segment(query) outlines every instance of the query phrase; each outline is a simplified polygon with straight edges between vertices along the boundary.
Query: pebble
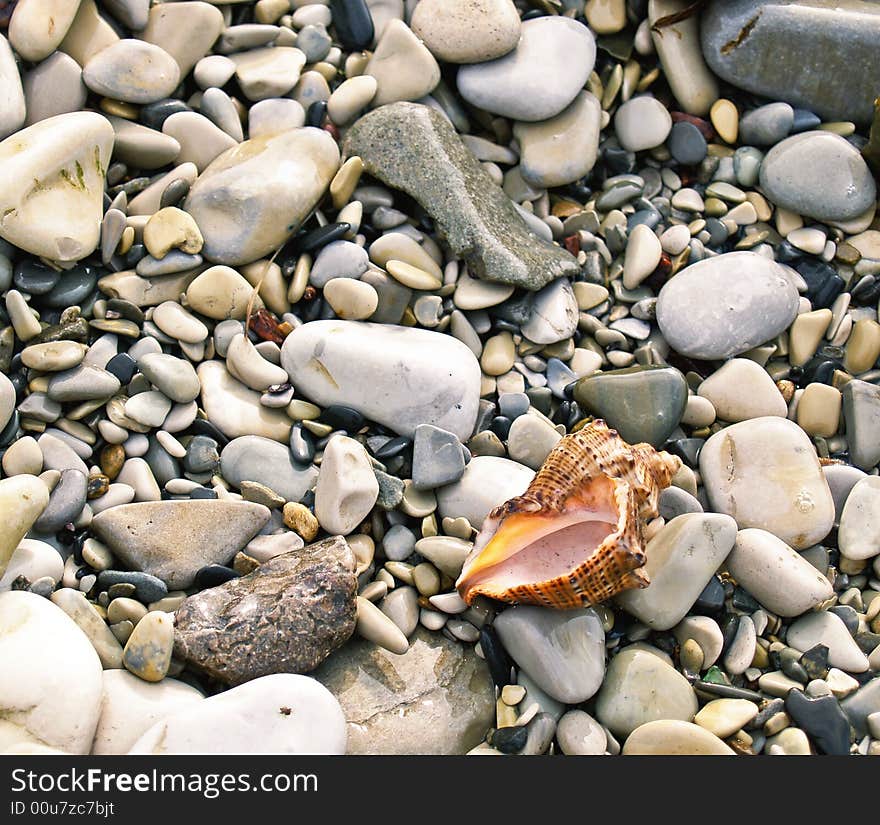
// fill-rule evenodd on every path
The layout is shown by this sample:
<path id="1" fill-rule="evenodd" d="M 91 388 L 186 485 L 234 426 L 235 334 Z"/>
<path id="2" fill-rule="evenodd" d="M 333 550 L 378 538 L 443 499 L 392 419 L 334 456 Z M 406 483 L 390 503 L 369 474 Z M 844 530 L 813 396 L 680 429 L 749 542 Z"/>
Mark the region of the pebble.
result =
<path id="1" fill-rule="evenodd" d="M 723 634 L 717 622 L 709 616 L 691 615 L 682 619 L 672 630 L 681 645 L 689 639 L 695 641 L 699 646 L 703 656 L 702 668 L 707 669 L 714 665 L 721 654 L 724 642 Z"/>
<path id="2" fill-rule="evenodd" d="M 413 31 L 424 43 L 437 59 L 458 64 L 480 63 L 500 58 L 514 49 L 520 39 L 521 25 L 519 15 L 511 0 L 481 0 L 477 3 L 467 2 L 444 2 L 440 0 L 424 0 L 413 13 L 411 23 Z"/>
<path id="3" fill-rule="evenodd" d="M 627 151 L 636 152 L 656 148 L 665 142 L 672 128 L 672 119 L 666 107 L 658 100 L 650 95 L 639 95 L 621 104 L 618 108 L 614 118 L 614 129 L 620 143 Z"/>
<path id="4" fill-rule="evenodd" d="M 413 442 L 412 476 L 413 484 L 417 489 L 431 489 L 458 481 L 464 473 L 465 463 L 460 442 L 453 433 L 429 424 L 416 426 Z"/>
<path id="5" fill-rule="evenodd" d="M 311 401 L 323 405 L 344 403 L 402 435 L 412 436 L 418 424 L 428 423 L 450 431 L 460 439 L 466 439 L 472 434 L 479 396 L 479 366 L 472 352 L 459 341 L 432 331 L 350 321 L 313 321 L 298 328 L 285 339 L 282 349 L 282 365 L 296 380 L 298 390 Z"/>
<path id="6" fill-rule="evenodd" d="M 252 754 L 342 754 L 346 752 L 347 735 L 344 715 L 336 698 L 316 680 L 308 676 L 284 673 L 265 676 L 188 706 L 169 715 L 149 728 L 129 750 L 129 754 L 198 754 L 225 751 Z"/>
<path id="7" fill-rule="evenodd" d="M 0 86 L 3 90 L 0 104 L 0 140 L 16 132 L 25 124 L 27 111 L 25 94 L 15 57 L 7 39 L 0 34 L 0 82 Z"/>
<path id="8" fill-rule="evenodd" d="M 623 439 L 630 443 L 646 442 L 658 447 L 666 441 L 682 419 L 688 400 L 687 384 L 681 372 L 675 368 L 654 365 L 644 367 L 636 366 L 601 372 L 579 379 L 574 390 L 574 398 L 581 407 L 606 420 L 609 426 L 617 429 Z"/>
<path id="9" fill-rule="evenodd" d="M 687 755 L 691 756 L 736 755 L 734 751 L 716 736 L 700 726 L 687 721 L 667 719 L 646 722 L 634 730 L 627 738 L 622 750 L 622 755 Z"/>
<path id="10" fill-rule="evenodd" d="M 243 436 L 233 439 L 225 446 L 220 454 L 220 467 L 223 477 L 235 487 L 246 481 L 256 482 L 269 487 L 290 502 L 299 502 L 318 479 L 318 471 L 312 466 L 303 467 L 292 460 L 290 452 L 284 445 L 260 436 Z"/>
<path id="11" fill-rule="evenodd" d="M 324 450 L 324 455 L 315 489 L 315 514 L 322 527 L 330 533 L 349 534 L 368 516 L 377 500 L 379 489 L 368 454 L 360 443 L 349 437 L 336 435 L 330 440 Z"/>
<path id="12" fill-rule="evenodd" d="M 457 518 L 463 517 L 472 525 L 481 525 L 490 511 L 507 500 L 524 492 L 534 476 L 534 471 L 519 463 L 503 457 L 487 455 L 476 455 L 468 463 L 460 480 L 437 489 L 437 502 L 441 517 Z"/>
<path id="13" fill-rule="evenodd" d="M 259 531 L 269 518 L 269 510 L 261 505 L 248 502 L 194 499 L 190 500 L 145 502 L 115 506 L 96 515 L 91 524 L 92 530 L 126 566 L 157 577 L 174 590 L 190 586 L 198 570 L 209 564 L 225 564 Z"/>
<path id="14" fill-rule="evenodd" d="M 851 673 L 862 673 L 869 669 L 867 657 L 860 649 L 841 619 L 833 613 L 824 611 L 805 615 L 790 626 L 786 638 L 789 644 L 799 650 L 806 651 L 818 644 L 822 644 L 829 648 L 829 665 Z"/>
<path id="15" fill-rule="evenodd" d="M 512 130 L 520 146 L 520 173 L 526 183 L 539 189 L 566 185 L 588 175 L 595 165 L 598 153 L 602 109 L 600 101 L 591 93 L 585 91 L 579 93 L 569 105 L 557 115 L 537 123 L 517 122 Z"/>
<path id="16" fill-rule="evenodd" d="M 629 737 L 637 728 L 649 722 L 664 720 L 692 721 L 698 709 L 697 699 L 688 681 L 660 656 L 648 649 L 629 647 L 612 657 L 596 701 L 595 710 L 597 719 L 616 736 Z"/>
<path id="17" fill-rule="evenodd" d="M 508 432 L 508 453 L 511 459 L 534 470 L 539 470 L 547 456 L 560 439 L 560 434 L 548 422 L 533 415 L 521 415 L 515 419 Z"/>
<path id="18" fill-rule="evenodd" d="M 701 383 L 698 389 L 699 395 L 710 400 L 719 419 L 731 422 L 738 422 L 765 416 L 773 416 L 786 417 L 788 410 L 784 399 L 769 374 L 758 363 L 746 358 L 733 358 L 723 364 L 720 368 Z"/>
<path id="19" fill-rule="evenodd" d="M 68 615 L 86 636 L 94 648 L 104 669 L 117 669 L 122 667 L 123 651 L 121 646 L 102 617 L 87 600 L 83 593 L 67 587 L 63 587 L 52 594 L 51 601 Z"/>
<path id="20" fill-rule="evenodd" d="M 736 535 L 736 523 L 728 516 L 712 513 L 692 513 L 679 516 L 671 521 L 652 538 L 645 549 L 647 561 L 643 569 L 651 583 L 647 588 L 628 590 L 616 596 L 615 602 L 647 625 L 657 630 L 666 630 L 675 626 L 682 620 L 715 572 L 733 548 Z"/>
<path id="21" fill-rule="evenodd" d="M 377 46 L 363 72 L 377 80 L 377 90 L 372 101 L 373 107 L 400 101 L 416 101 L 432 92 L 440 80 L 440 68 L 430 51 L 402 20 L 392 19 L 384 28 Z"/>
<path id="22" fill-rule="evenodd" d="M 799 690 L 792 690 L 786 698 L 786 711 L 800 727 L 812 736 L 821 752 L 834 755 L 848 755 L 850 748 L 850 724 L 834 697 L 828 696 L 809 698 Z"/>
<path id="23" fill-rule="evenodd" d="M 350 277 L 336 277 L 327 282 L 323 295 L 338 317 L 344 320 L 366 320 L 375 313 L 379 303 L 379 296 L 374 287 L 367 283 L 356 280 Z"/>
<path id="24" fill-rule="evenodd" d="M 103 674 L 103 690 L 100 705 L 101 709 L 90 753 L 97 755 L 124 755 L 143 733 L 166 716 L 190 708 L 205 697 L 200 691 L 186 683 L 167 677 L 158 683 L 147 682 L 124 670 L 105 670 Z"/>
<path id="25" fill-rule="evenodd" d="M 753 252 L 741 251 L 725 253 L 691 265 L 665 284 L 659 293 L 656 309 L 657 322 L 664 337 L 675 350 L 691 357 L 703 359 L 723 359 L 740 354 L 772 338 L 787 328 L 797 316 L 798 293 L 780 266 Z M 735 290 L 730 288 L 733 277 L 738 285 Z"/>
<path id="26" fill-rule="evenodd" d="M 8 591 L 13 589 L 13 584 L 20 575 L 32 583 L 44 578 L 48 578 L 57 583 L 61 581 L 64 568 L 64 560 L 55 548 L 45 542 L 34 539 L 22 539 L 13 552 L 0 579 L 0 592 Z"/>
<path id="27" fill-rule="evenodd" d="M 100 712 L 102 666 L 97 654 L 86 636 L 62 610 L 48 600 L 27 591 L 0 592 L 0 626 L 5 627 L 0 646 L 0 655 L 4 662 L 4 678 L 0 690 L 0 703 L 7 716 L 4 733 L 4 748 L 17 744 L 41 744 L 71 754 L 85 754 L 89 752 Z M 64 690 L 57 690 L 59 678 L 63 678 Z"/>
<path id="28" fill-rule="evenodd" d="M 496 618 L 494 626 L 507 652 L 540 688 L 557 701 L 575 705 L 593 696 L 603 683 L 605 674 L 604 643 L 605 635 L 599 618 L 592 609 L 577 609 L 561 612 L 539 607 L 518 605 L 504 611 Z"/>
<path id="29" fill-rule="evenodd" d="M 191 188 L 183 207 L 196 221 L 204 237 L 203 253 L 208 260 L 232 266 L 248 263 L 272 252 L 302 223 L 323 195 L 339 165 L 339 151 L 329 135 L 321 130 L 306 127 L 263 136 L 243 142 L 205 169 Z M 290 187 L 285 183 L 291 179 L 309 181 L 309 186 Z M 236 191 L 236 199 L 220 198 L 218 192 Z"/>
<path id="30" fill-rule="evenodd" d="M 876 438 L 877 428 L 880 424 L 880 388 L 865 381 L 855 379 L 848 382 L 842 392 L 843 415 L 846 422 L 847 440 L 852 464 L 865 471 L 869 470 L 880 461 L 880 444 Z"/>
<path id="31" fill-rule="evenodd" d="M 527 21 L 522 24 L 520 37 L 515 49 L 508 54 L 495 60 L 465 66 L 459 70 L 457 77 L 458 91 L 467 102 L 478 108 L 516 120 L 529 122 L 545 120 L 558 114 L 569 105 L 586 83 L 596 59 L 595 40 L 588 27 L 568 18 L 550 16 Z"/>
<path id="32" fill-rule="evenodd" d="M 699 464 L 704 485 L 713 509 L 732 516 L 740 528 L 754 527 L 766 530 L 797 550 L 806 548 L 822 540 L 828 533 L 834 521 L 834 503 L 811 442 L 803 430 L 791 421 L 774 417 L 763 417 L 731 425 L 708 438 L 700 453 Z"/>
<path id="33" fill-rule="evenodd" d="M 762 189 L 771 201 L 798 214 L 822 221 L 846 221 L 858 217 L 872 205 L 876 196 L 876 187 L 868 167 L 856 149 L 842 137 L 824 131 L 810 131 L 787 138 L 775 145 L 767 154 L 761 166 L 760 183 Z M 799 174 L 799 169 L 823 168 L 821 186 Z"/>
<path id="34" fill-rule="evenodd" d="M 0 238 L 35 255 L 58 261 L 77 261 L 91 254 L 98 245 L 105 170 L 108 166 L 114 138 L 113 129 L 105 118 L 93 112 L 71 112 L 43 120 L 17 132 L 0 144 L 0 212 L 7 215 L 0 230 Z"/>
<path id="35" fill-rule="evenodd" d="M 581 710 L 569 710 L 559 720 L 556 727 L 556 736 L 560 749 L 567 755 L 579 755 L 583 756 L 600 755 L 606 751 L 607 737 L 605 730 L 593 717 Z"/>
<path id="36" fill-rule="evenodd" d="M 750 721 L 754 719 L 758 712 L 758 706 L 748 700 L 724 698 L 710 701 L 700 709 L 693 721 L 721 739 L 725 739 L 747 726 Z"/>
<path id="37" fill-rule="evenodd" d="M 36 475 L 19 475 L 0 480 L 0 523 L 4 524 L 4 529 L 0 534 L 0 575 L 4 571 L 16 548 L 49 504 L 50 500 L 49 491 L 46 486 Z"/>
<path id="38" fill-rule="evenodd" d="M 852 488 L 847 497 L 840 518 L 840 524 L 838 532 L 838 544 L 841 554 L 849 559 L 859 560 L 872 558 L 880 552 L 880 492 L 880 478 L 869 476 L 857 482 Z"/>

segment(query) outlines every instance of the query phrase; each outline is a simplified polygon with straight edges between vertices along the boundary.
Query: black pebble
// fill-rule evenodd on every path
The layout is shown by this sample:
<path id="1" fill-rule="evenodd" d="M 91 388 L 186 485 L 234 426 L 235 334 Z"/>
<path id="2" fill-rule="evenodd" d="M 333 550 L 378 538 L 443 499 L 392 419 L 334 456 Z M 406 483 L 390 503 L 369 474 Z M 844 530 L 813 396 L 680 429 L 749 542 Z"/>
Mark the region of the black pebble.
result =
<path id="1" fill-rule="evenodd" d="M 192 490 L 189 497 L 192 499 L 202 499 L 200 500 L 214 499 L 218 498 L 216 491 L 212 489 L 201 486 Z"/>
<path id="2" fill-rule="evenodd" d="M 365 0 L 330 0 L 333 24 L 337 38 L 345 49 L 355 51 L 369 48 L 374 37 L 374 25 L 370 11 Z"/>
<path id="3" fill-rule="evenodd" d="M 809 679 L 824 679 L 828 672 L 828 660 L 829 650 L 827 646 L 818 644 L 803 653 L 799 660 L 799 663 L 806 673 Z"/>
<path id="4" fill-rule="evenodd" d="M 316 447 L 313 436 L 309 431 L 305 430 L 301 423 L 293 424 L 290 434 L 289 445 L 293 459 L 298 463 L 304 465 L 310 464 L 316 453 Z"/>
<path id="5" fill-rule="evenodd" d="M 21 291 L 34 295 L 42 295 L 50 292 L 60 278 L 61 273 L 32 259 L 28 259 L 21 262 L 16 266 L 13 281 L 14 286 Z"/>
<path id="6" fill-rule="evenodd" d="M 221 565 L 213 564 L 201 568 L 196 574 L 194 582 L 194 586 L 200 590 L 215 587 L 235 578 L 239 578 L 241 574 L 231 568 Z"/>
<path id="7" fill-rule="evenodd" d="M 332 404 L 325 408 L 320 416 L 320 420 L 336 429 L 343 429 L 350 433 L 359 430 L 364 424 L 364 416 L 358 411 L 348 406 L 337 404 Z"/>
<path id="8" fill-rule="evenodd" d="M 506 754 L 512 754 L 519 753 L 525 747 L 528 737 L 528 730 L 525 725 L 513 727 L 513 726 L 500 728 L 495 731 L 493 735 L 491 744 L 498 750 Z"/>
<path id="9" fill-rule="evenodd" d="M 494 417 L 490 425 L 489 429 L 497 435 L 502 440 L 507 440 L 512 423 L 511 419 L 506 416 L 499 415 Z"/>
<path id="10" fill-rule="evenodd" d="M 335 222 L 306 232 L 296 237 L 293 241 L 297 254 L 306 253 L 313 253 L 332 241 L 340 239 L 352 228 L 348 222 Z"/>
<path id="11" fill-rule="evenodd" d="M 215 440 L 221 449 L 229 443 L 229 439 L 214 425 L 209 421 L 202 419 L 196 419 L 190 426 L 189 430 L 195 434 L 207 435 Z"/>
<path id="12" fill-rule="evenodd" d="M 172 114 L 179 112 L 192 111 L 192 109 L 180 100 L 169 98 L 143 106 L 140 111 L 140 119 L 141 123 L 151 128 L 161 132 L 165 120 Z"/>
<path id="13" fill-rule="evenodd" d="M 402 455 L 411 448 L 412 443 L 410 439 L 404 436 L 398 436 L 391 439 L 382 446 L 376 450 L 374 454 L 375 458 L 384 463 L 393 458 Z"/>
<path id="14" fill-rule="evenodd" d="M 682 459 L 683 462 L 692 468 L 697 468 L 699 453 L 705 441 L 704 439 L 694 438 L 685 438 L 676 440 L 667 445 L 665 449 Z"/>
<path id="15" fill-rule="evenodd" d="M 484 626 L 480 632 L 480 645 L 489 669 L 494 684 L 501 688 L 510 683 L 511 662 L 496 632 L 491 626 Z"/>
<path id="16" fill-rule="evenodd" d="M 743 588 L 736 586 L 732 599 L 732 605 L 743 612 L 753 613 L 761 608 L 761 605 L 748 593 Z"/>
<path id="17" fill-rule="evenodd" d="M 818 749 L 823 753 L 833 755 L 848 755 L 850 751 L 850 724 L 834 696 L 808 697 L 800 690 L 791 690 L 785 700 L 786 711 L 791 717 L 815 742 Z"/>
<path id="18" fill-rule="evenodd" d="M 694 604 L 692 610 L 696 613 L 703 615 L 714 615 L 720 612 L 724 608 L 725 595 L 723 586 L 717 576 L 713 576 L 707 584 Z"/>
<path id="19" fill-rule="evenodd" d="M 127 385 L 131 380 L 137 370 L 137 362 L 127 353 L 118 353 L 107 362 L 105 369 L 112 374 L 117 377 L 120 382 L 123 386 Z"/>
<path id="20" fill-rule="evenodd" d="M 306 126 L 321 128 L 327 111 L 327 105 L 326 101 L 320 100 L 316 100 L 308 106 L 306 117 Z"/>
<path id="21" fill-rule="evenodd" d="M 829 608 L 829 612 L 836 614 L 842 620 L 850 634 L 853 635 L 858 632 L 859 622 L 859 617 L 857 612 L 851 607 L 847 605 L 836 605 Z"/>

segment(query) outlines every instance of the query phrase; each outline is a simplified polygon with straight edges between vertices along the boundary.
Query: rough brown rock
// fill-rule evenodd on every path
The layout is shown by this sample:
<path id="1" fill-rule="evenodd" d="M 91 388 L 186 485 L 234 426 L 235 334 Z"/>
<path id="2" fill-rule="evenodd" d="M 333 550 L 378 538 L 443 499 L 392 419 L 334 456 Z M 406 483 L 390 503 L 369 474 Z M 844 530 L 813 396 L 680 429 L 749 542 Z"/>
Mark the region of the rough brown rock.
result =
<path id="1" fill-rule="evenodd" d="M 354 632 L 356 616 L 355 599 L 357 588 L 355 556 L 342 537 L 335 536 L 274 558 L 247 575 L 186 598 L 175 615 L 175 655 L 215 679 L 234 685 L 274 673 L 309 673 Z"/>

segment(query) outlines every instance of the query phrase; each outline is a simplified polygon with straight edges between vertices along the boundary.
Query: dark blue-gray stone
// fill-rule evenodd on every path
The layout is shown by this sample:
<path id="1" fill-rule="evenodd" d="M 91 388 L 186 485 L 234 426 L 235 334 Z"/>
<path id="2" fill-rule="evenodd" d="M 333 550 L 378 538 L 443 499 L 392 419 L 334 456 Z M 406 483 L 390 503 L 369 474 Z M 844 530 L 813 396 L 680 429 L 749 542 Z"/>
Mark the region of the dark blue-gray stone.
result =
<path id="1" fill-rule="evenodd" d="M 116 584 L 132 584 L 136 589 L 135 594 L 137 599 L 146 604 L 160 600 L 168 594 L 168 589 L 164 582 L 152 575 L 143 572 L 131 571 L 105 570 L 98 574 L 98 585 L 100 589 L 105 590 Z"/>
<path id="2" fill-rule="evenodd" d="M 100 274 L 106 274 L 106 270 L 102 273 L 94 266 L 81 264 L 63 273 L 56 284 L 43 301 L 45 305 L 55 308 L 65 308 L 69 306 L 82 305 L 94 291 Z"/>
<path id="3" fill-rule="evenodd" d="M 782 100 L 813 111 L 827 120 L 851 120 L 861 124 L 871 122 L 873 102 L 880 88 L 880 63 L 877 59 L 877 44 L 880 40 L 880 4 L 865 0 L 713 0 L 701 13 L 701 37 L 703 54 L 710 68 L 720 77 L 737 87 L 774 100 Z"/>
<path id="4" fill-rule="evenodd" d="M 365 0 L 330 0 L 333 23 L 337 38 L 344 48 L 348 50 L 361 50 L 369 48 L 372 43 L 374 35 L 374 26 L 370 10 Z"/>
<path id="5" fill-rule="evenodd" d="M 308 490 L 312 488 L 317 480 L 318 470 L 314 465 L 302 466 L 294 462 L 291 452 L 284 444 L 259 436 L 242 436 L 231 441 L 221 452 L 221 471 L 224 478 L 237 487 L 242 481 L 253 481 L 266 485 L 289 501 L 298 502 Z"/>
<path id="6" fill-rule="evenodd" d="M 51 492 L 48 505 L 32 526 L 35 531 L 43 533 L 53 533 L 59 531 L 67 524 L 73 521 L 85 505 L 87 496 L 87 476 L 79 470 L 73 469 L 62 470 L 60 479 Z"/>
<path id="7" fill-rule="evenodd" d="M 867 732 L 867 717 L 872 713 L 880 712 L 880 675 L 863 684 L 861 688 L 842 702 L 841 707 L 859 737 L 863 737 Z"/>
<path id="8" fill-rule="evenodd" d="M 667 139 L 667 145 L 672 156 L 678 163 L 685 165 L 695 165 L 701 162 L 707 155 L 707 142 L 698 128 L 692 123 L 685 121 L 680 121 L 674 124 Z"/>
<path id="9" fill-rule="evenodd" d="M 183 460 L 186 471 L 197 474 L 211 472 L 216 470 L 220 460 L 217 441 L 207 436 L 197 435 L 192 438 L 187 446 L 187 452 Z"/>
<path id="10" fill-rule="evenodd" d="M 800 690 L 791 690 L 785 700 L 786 712 L 815 742 L 818 749 L 823 753 L 833 755 L 848 755 L 850 751 L 850 725 L 835 696 L 808 697 Z"/>

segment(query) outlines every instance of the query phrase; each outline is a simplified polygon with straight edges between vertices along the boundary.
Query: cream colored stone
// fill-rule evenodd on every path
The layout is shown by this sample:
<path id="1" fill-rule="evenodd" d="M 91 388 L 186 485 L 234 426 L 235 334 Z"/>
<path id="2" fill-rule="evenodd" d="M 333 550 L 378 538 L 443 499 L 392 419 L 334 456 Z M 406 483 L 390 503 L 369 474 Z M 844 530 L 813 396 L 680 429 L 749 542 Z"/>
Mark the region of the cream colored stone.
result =
<path id="1" fill-rule="evenodd" d="M 720 98 L 712 104 L 709 114 L 712 124 L 719 135 L 726 143 L 735 144 L 738 136 L 739 116 L 737 108 L 733 102 L 724 98 Z"/>
<path id="2" fill-rule="evenodd" d="M 378 87 L 378 80 L 371 75 L 360 75 L 360 76 L 348 78 L 333 91 L 327 102 L 327 113 L 332 121 L 339 126 L 347 125 L 364 109 L 370 104 L 376 94 Z"/>
<path id="3" fill-rule="evenodd" d="M 864 317 L 854 323 L 850 336 L 847 342 L 844 360 L 844 368 L 853 375 L 857 375 L 872 368 L 880 355 L 880 324 L 873 320 Z"/>
<path id="4" fill-rule="evenodd" d="M 376 48 L 363 74 L 374 76 L 379 86 L 371 104 L 375 107 L 398 101 L 417 101 L 434 90 L 440 80 L 440 69 L 432 54 L 406 24 L 402 20 L 392 19 L 386 25 Z"/>
<path id="5" fill-rule="evenodd" d="M 166 207 L 153 214 L 147 222 L 143 231 L 143 240 L 148 252 L 154 257 L 160 259 L 174 248 L 188 254 L 197 254 L 202 250 L 203 239 L 195 220 L 186 212 L 176 207 Z"/>
<path id="6" fill-rule="evenodd" d="M 789 331 L 789 361 L 792 366 L 803 366 L 815 353 L 832 320 L 832 310 L 827 308 L 823 308 L 814 311 L 798 314 Z"/>
<path id="7" fill-rule="evenodd" d="M 436 58 L 447 62 L 468 64 L 488 61 L 503 56 L 515 48 L 519 38 L 521 24 L 518 12 L 511 0 L 421 0 L 412 15 L 411 23 L 413 31 L 424 43 Z M 623 0 L 613 0 L 621 5 Z"/>
<path id="8" fill-rule="evenodd" d="M 425 270 L 402 261 L 390 260 L 386 264 L 386 270 L 396 281 L 412 289 L 421 290 L 434 290 L 440 288 L 442 281 L 431 273 Z"/>
<path id="9" fill-rule="evenodd" d="M 186 299 L 189 306 L 201 314 L 216 320 L 233 319 L 244 320 L 249 302 L 254 290 L 250 283 L 232 267 L 217 265 L 205 270 L 192 281 L 186 291 Z M 254 309 L 259 309 L 263 304 L 257 297 L 254 302 Z"/>
<path id="10" fill-rule="evenodd" d="M 82 67 L 97 53 L 119 41 L 119 36 L 113 28 L 99 13 L 94 0 L 81 0 L 77 13 L 64 38 L 59 46 L 59 50 L 70 56 Z"/>
<path id="11" fill-rule="evenodd" d="M 622 755 L 684 755 L 699 756 L 722 755 L 734 756 L 735 752 L 715 735 L 697 724 L 669 719 L 649 722 L 634 730 L 627 739 L 622 750 Z"/>
<path id="12" fill-rule="evenodd" d="M 488 375 L 496 376 L 506 374 L 513 366 L 516 354 L 513 338 L 510 332 L 504 331 L 493 336 L 486 341 L 480 361 L 482 370 Z"/>
<path id="13" fill-rule="evenodd" d="M 181 77 L 185 77 L 200 59 L 209 53 L 224 27 L 222 12 L 214 5 L 204 2 L 192 1 L 155 4 L 150 10 L 147 25 L 137 36 L 146 41 L 160 46 L 172 56 L 178 64 Z"/>
<path id="14" fill-rule="evenodd" d="M 386 267 L 389 260 L 402 261 L 427 272 L 437 279 L 442 279 L 443 273 L 439 266 L 417 241 L 401 232 L 392 231 L 385 234 L 376 239 L 370 246 L 368 251 L 371 260 L 379 266 Z"/>
<path id="15" fill-rule="evenodd" d="M 75 112 L 49 118 L 26 128 L 0 143 L 0 237 L 33 254 L 57 261 L 77 261 L 92 253 L 98 244 L 103 206 L 104 177 L 109 163 L 114 137 L 113 129 L 105 118 L 93 112 Z"/>
<path id="16" fill-rule="evenodd" d="M 259 287 L 258 294 L 267 307 L 279 316 L 290 310 L 291 306 L 287 296 L 288 286 L 284 279 L 281 269 L 278 264 L 264 259 L 242 266 L 239 270 L 242 276 L 255 288 Z"/>
<path id="17" fill-rule="evenodd" d="M 731 422 L 738 422 L 765 416 L 778 416 L 784 418 L 787 414 L 787 404 L 770 376 L 763 367 L 750 359 L 742 358 L 734 358 L 724 363 L 721 368 L 704 380 L 698 387 L 698 394 L 710 401 L 720 419 Z"/>
<path id="18" fill-rule="evenodd" d="M 758 707 L 755 703 L 744 699 L 721 698 L 707 703 L 694 717 L 694 722 L 720 738 L 726 738 L 740 730 L 758 714 Z"/>
<path id="19" fill-rule="evenodd" d="M 328 281 L 323 290 L 324 297 L 338 317 L 347 320 L 366 320 L 375 312 L 378 306 L 379 297 L 374 287 L 367 283 L 350 278 L 335 278 Z"/>
<path id="20" fill-rule="evenodd" d="M 299 49 L 293 47 L 277 46 L 278 47 L 254 49 L 229 56 L 236 66 L 236 77 L 245 96 L 252 101 L 258 101 L 270 98 L 283 96 L 292 90 L 306 61 L 305 54 Z"/>
<path id="21" fill-rule="evenodd" d="M 831 437 L 836 434 L 839 425 L 842 397 L 841 392 L 833 386 L 814 382 L 807 385 L 802 394 L 797 406 L 797 423 L 804 431 L 813 436 Z"/>
<path id="22" fill-rule="evenodd" d="M 182 164 L 193 163 L 200 173 L 222 154 L 239 145 L 236 140 L 217 126 L 207 118 L 197 112 L 183 111 L 171 114 L 164 122 L 162 128 L 163 133 L 176 139 L 181 146 L 177 161 Z"/>
<path id="23" fill-rule="evenodd" d="M 15 132 L 23 126 L 26 120 L 26 99 L 18 66 L 11 48 L 5 37 L 0 33 L 0 140 Z"/>
<path id="24" fill-rule="evenodd" d="M 58 48 L 73 23 L 79 8 L 79 0 L 18 0 L 9 23 L 9 41 L 17 53 L 24 59 L 31 62 L 38 62 L 47 57 Z"/>

